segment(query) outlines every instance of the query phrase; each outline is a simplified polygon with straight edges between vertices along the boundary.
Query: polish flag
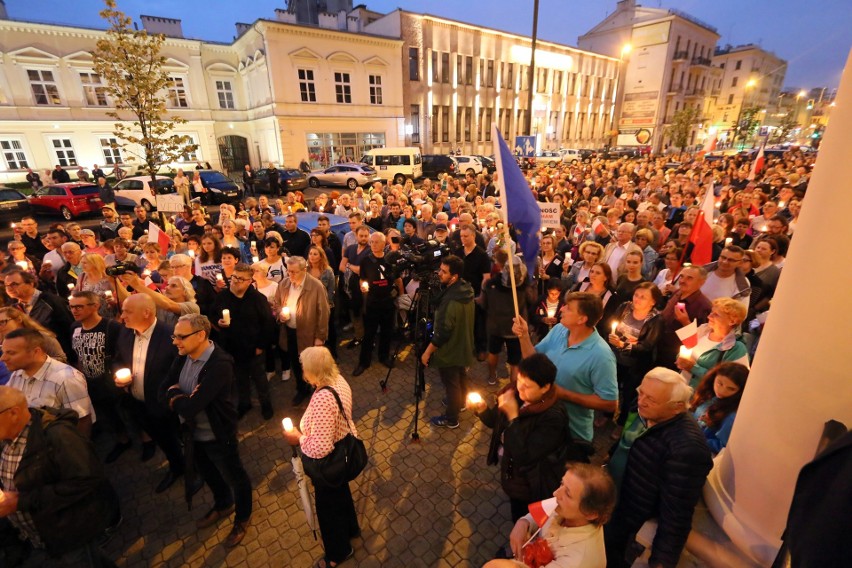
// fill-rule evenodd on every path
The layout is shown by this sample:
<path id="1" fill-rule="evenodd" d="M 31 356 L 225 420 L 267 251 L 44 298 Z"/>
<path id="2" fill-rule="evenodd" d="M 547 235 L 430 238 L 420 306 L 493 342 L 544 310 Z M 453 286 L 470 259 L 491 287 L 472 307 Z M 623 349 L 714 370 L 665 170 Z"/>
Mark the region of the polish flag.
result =
<path id="1" fill-rule="evenodd" d="M 689 237 L 688 241 L 692 246 L 690 257 L 690 262 L 694 265 L 702 266 L 711 262 L 712 258 L 712 250 L 713 238 L 712 223 L 714 216 L 714 191 L 712 183 L 707 189 L 700 209 Z"/>
<path id="2" fill-rule="evenodd" d="M 758 173 L 763 170 L 765 161 L 764 155 L 765 139 L 760 147 L 757 155 L 754 161 L 753 161 L 751 169 L 747 178 L 749 181 L 753 181 Z"/>
<path id="3" fill-rule="evenodd" d="M 713 134 L 707 137 L 704 145 L 701 151 L 705 153 L 715 150 L 717 143 L 717 135 L 714 131 Z"/>
<path id="4" fill-rule="evenodd" d="M 170 237 L 153 222 L 149 221 L 148 238 L 148 242 L 155 242 L 159 244 L 163 257 L 167 256 L 170 243 Z"/>
<path id="5" fill-rule="evenodd" d="M 685 348 L 692 349 L 698 344 L 698 330 L 697 321 L 693 320 L 691 323 L 679 329 L 675 330 L 676 334 Z"/>
<path id="6" fill-rule="evenodd" d="M 528 509 L 534 520 L 539 527 L 543 527 L 547 520 L 554 512 L 557 506 L 556 498 L 547 498 L 549 499 L 529 504 Z"/>

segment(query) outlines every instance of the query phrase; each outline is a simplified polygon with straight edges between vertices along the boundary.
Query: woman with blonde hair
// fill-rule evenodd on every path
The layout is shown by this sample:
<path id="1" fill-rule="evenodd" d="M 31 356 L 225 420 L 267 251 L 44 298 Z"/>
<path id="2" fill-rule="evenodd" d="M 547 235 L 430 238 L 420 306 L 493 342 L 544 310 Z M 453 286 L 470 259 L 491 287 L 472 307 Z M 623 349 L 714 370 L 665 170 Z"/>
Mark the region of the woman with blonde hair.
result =
<path id="1" fill-rule="evenodd" d="M 103 297 L 99 311 L 100 315 L 104 317 L 113 317 L 115 312 L 117 292 L 112 281 L 106 274 L 106 266 L 104 258 L 100 255 L 95 253 L 84 253 L 81 258 L 82 273 L 72 291 L 91 291 Z"/>
<path id="2" fill-rule="evenodd" d="M 357 436 L 357 430 L 352 419 L 352 389 L 341 374 L 330 351 L 323 346 L 312 346 L 304 349 L 300 355 L 305 380 L 316 388 L 302 417 L 300 427 L 283 433 L 285 440 L 293 446 L 299 446 L 303 455 L 316 460 L 326 457 L 334 450 L 335 444 L 350 434 Z M 361 533 L 349 484 L 346 480 L 339 487 L 330 487 L 313 479 L 314 483 L 316 508 L 325 554 L 314 565 L 318 568 L 329 568 L 340 564 L 351 557 L 354 552 L 350 540 Z"/>
<path id="3" fill-rule="evenodd" d="M 18 309 L 13 307 L 4 307 L 0 309 L 0 342 L 4 339 L 7 334 L 16 329 L 26 328 L 38 331 L 44 339 L 44 351 L 51 358 L 64 363 L 67 362 L 67 357 L 57 339 L 55 333 L 40 324 Z"/>

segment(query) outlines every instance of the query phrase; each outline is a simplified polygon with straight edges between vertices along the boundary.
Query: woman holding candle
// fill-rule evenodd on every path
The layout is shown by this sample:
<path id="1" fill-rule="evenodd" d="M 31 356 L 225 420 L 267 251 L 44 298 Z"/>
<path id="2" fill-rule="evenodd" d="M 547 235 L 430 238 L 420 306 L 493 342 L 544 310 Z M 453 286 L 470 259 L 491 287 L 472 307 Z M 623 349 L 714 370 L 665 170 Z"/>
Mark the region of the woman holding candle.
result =
<path id="1" fill-rule="evenodd" d="M 474 402 L 468 399 L 467 405 L 485 425 L 493 429 L 487 461 L 489 465 L 501 464 L 501 484 L 510 500 L 512 520 L 516 521 L 527 513 L 528 504 L 548 498 L 559 485 L 565 462 L 573 452 L 573 444 L 568 433 L 568 420 L 563 405 L 558 403 L 555 389 L 556 367 L 545 355 L 536 353 L 520 361 L 516 381 L 498 392 L 497 406 L 488 408 L 485 401 Z"/>
<path id="2" fill-rule="evenodd" d="M 569 290 L 579 283 L 584 281 L 588 277 L 592 266 L 602 258 L 604 253 L 604 248 L 599 243 L 592 241 L 586 241 L 581 244 L 579 248 L 579 254 L 582 260 L 575 262 L 562 277 L 564 289 Z M 566 262 L 563 267 L 568 268 L 569 264 Z"/>
<path id="3" fill-rule="evenodd" d="M 538 295 L 543 295 L 545 290 L 545 284 L 552 279 L 560 279 L 563 271 L 562 265 L 565 258 L 556 251 L 554 237 L 550 234 L 544 234 L 540 240 L 540 248 L 541 248 L 538 265 L 538 277 L 539 281 L 538 288 Z"/>
<path id="4" fill-rule="evenodd" d="M 303 454 L 314 459 L 320 459 L 329 455 L 337 443 L 350 433 L 357 436 L 357 432 L 352 415 L 352 390 L 340 373 L 332 355 L 325 346 L 306 347 L 299 355 L 305 380 L 316 389 L 302 417 L 299 429 L 294 428 L 283 433 L 285 440 L 292 445 L 298 445 Z M 314 483 L 316 508 L 325 554 L 314 565 L 318 568 L 334 567 L 351 557 L 354 552 L 350 540 L 361 533 L 348 481 L 336 488 Z"/>
<path id="5" fill-rule="evenodd" d="M 702 429 L 708 444 L 714 455 L 720 452 L 727 444 L 747 380 L 750 368 L 738 363 L 725 362 L 716 366 L 706 374 L 697 388 L 690 404 L 690 410 L 694 415 Z"/>
<path id="6" fill-rule="evenodd" d="M 698 342 L 687 357 L 678 356 L 676 366 L 690 383 L 691 387 L 695 388 L 709 369 L 722 362 L 734 362 L 749 366 L 748 350 L 742 340 L 737 337 L 736 332 L 746 316 L 748 310 L 741 303 L 730 298 L 718 298 L 712 301 L 712 309 L 708 317 L 708 323 L 698 327 Z"/>
<path id="7" fill-rule="evenodd" d="M 664 307 L 664 303 L 679 289 L 679 277 L 682 266 L 680 261 L 683 250 L 672 245 L 668 247 L 663 257 L 665 266 L 657 275 L 654 282 L 662 294 L 661 303 L 657 307 Z"/>
<path id="8" fill-rule="evenodd" d="M 611 267 L 605 262 L 597 262 L 592 267 L 586 280 L 575 285 L 571 291 L 588 292 L 596 295 L 600 297 L 603 304 L 603 314 L 596 327 L 601 336 L 607 338 L 611 330 L 609 327 L 612 321 L 612 315 L 620 303 L 613 288 L 613 277 Z"/>
<path id="9" fill-rule="evenodd" d="M 220 241 L 215 237 L 206 233 L 201 239 L 201 248 L 196 257 L 194 273 L 200 277 L 205 279 L 213 285 L 216 286 L 216 274 L 220 274 L 222 269 L 221 260 L 221 254 L 222 246 Z"/>
<path id="10" fill-rule="evenodd" d="M 535 310 L 531 315 L 531 320 L 535 328 L 539 338 L 546 336 L 550 329 L 559 322 L 559 315 L 563 306 L 562 297 L 562 289 L 561 280 L 555 279 L 551 279 L 545 285 L 545 292 L 539 300 Z"/>

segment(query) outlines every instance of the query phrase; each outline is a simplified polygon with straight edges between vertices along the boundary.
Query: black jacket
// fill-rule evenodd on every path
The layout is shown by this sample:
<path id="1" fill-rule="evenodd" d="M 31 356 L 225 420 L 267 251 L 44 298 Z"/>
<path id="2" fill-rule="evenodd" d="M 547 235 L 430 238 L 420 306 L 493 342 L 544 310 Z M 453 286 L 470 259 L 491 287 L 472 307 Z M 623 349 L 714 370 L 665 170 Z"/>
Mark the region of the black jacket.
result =
<path id="1" fill-rule="evenodd" d="M 159 388 L 178 354 L 177 350 L 171 339 L 172 328 L 163 322 L 157 321 L 148 344 L 143 378 L 145 405 L 147 411 L 153 416 L 162 416 L 168 413 L 168 408 L 159 402 Z M 123 326 L 116 341 L 117 349 L 112 361 L 113 370 L 123 367 L 131 368 L 133 359 L 134 331 Z"/>
<path id="2" fill-rule="evenodd" d="M 31 318 L 55 333 L 56 337 L 66 354 L 73 353 L 70 338 L 70 328 L 74 320 L 66 303 L 57 295 L 45 292 L 41 292 L 29 314 Z"/>
<path id="3" fill-rule="evenodd" d="M 636 343 L 627 349 L 619 349 L 610 345 L 614 352 L 618 364 L 629 368 L 642 376 L 652 368 L 657 355 L 657 345 L 663 330 L 662 319 L 659 312 L 652 308 L 652 314 L 645 322 L 641 329 Z M 615 312 L 613 321 L 623 321 L 627 312 L 633 309 L 632 302 L 628 301 L 621 304 Z"/>
<path id="4" fill-rule="evenodd" d="M 255 349 L 267 350 L 277 338 L 276 326 L 267 297 L 251 286 L 242 298 L 238 298 L 229 290 L 224 290 L 217 295 L 211 307 L 209 319 L 215 324 L 222 316 L 222 310 L 226 309 L 230 310 L 231 325 L 217 330 L 215 336 L 216 342 L 238 362 L 243 363 L 250 361 L 255 355 Z"/>
<path id="5" fill-rule="evenodd" d="M 81 435 L 76 427 L 77 419 L 75 411 L 64 409 L 31 409 L 31 418 L 25 451 L 14 478 L 18 493 L 18 510 L 31 514 L 38 533 L 50 554 L 60 555 L 80 547 L 100 535 L 119 515 L 118 498 L 108 480 L 90 442 Z"/>
<path id="6" fill-rule="evenodd" d="M 649 565 L 658 563 L 665 568 L 674 568 L 677 564 L 692 526 L 693 513 L 712 465 L 712 456 L 702 431 L 691 414 L 684 412 L 665 422 L 656 424 L 635 440 L 630 450 L 617 506 L 607 530 L 615 529 L 617 533 L 634 535 L 648 519 L 657 518 L 658 528 L 653 542 Z"/>
<path id="7" fill-rule="evenodd" d="M 234 359 L 218 345 L 214 349 L 210 358 L 200 371 L 197 388 L 188 396 L 177 398 L 172 409 L 187 422 L 193 422 L 197 413 L 205 412 L 217 441 L 221 443 L 233 443 L 236 438 L 238 420 L 236 406 L 236 384 L 234 376 Z M 160 401 L 164 404 L 168 404 L 168 390 L 172 385 L 177 385 L 187 356 L 181 356 L 174 360 L 166 379 L 160 385 Z"/>

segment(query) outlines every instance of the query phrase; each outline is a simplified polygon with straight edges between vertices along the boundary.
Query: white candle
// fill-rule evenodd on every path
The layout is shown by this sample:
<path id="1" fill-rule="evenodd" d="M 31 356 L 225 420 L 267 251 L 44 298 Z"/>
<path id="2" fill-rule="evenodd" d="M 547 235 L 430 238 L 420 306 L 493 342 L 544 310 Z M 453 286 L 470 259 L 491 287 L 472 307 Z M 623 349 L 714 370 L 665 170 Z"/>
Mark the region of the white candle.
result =
<path id="1" fill-rule="evenodd" d="M 231 321 L 231 318 L 229 309 L 223 309 L 222 312 L 222 320 L 224 321 L 225 325 L 230 325 Z"/>
<path id="2" fill-rule="evenodd" d="M 255 263 L 259 262 L 259 257 L 257 256 L 253 256 L 252 259 L 253 263 Z"/>
<path id="3" fill-rule="evenodd" d="M 108 290 L 104 292 L 104 294 L 106 298 L 111 300 L 113 297 L 112 291 Z"/>
<path id="4" fill-rule="evenodd" d="M 731 237 L 725 239 L 725 246 L 729 246 L 732 244 L 733 240 L 734 239 L 730 238 Z"/>
<path id="5" fill-rule="evenodd" d="M 251 243 L 251 248 L 255 249 L 257 244 L 258 243 L 254 240 L 252 240 Z"/>
<path id="6" fill-rule="evenodd" d="M 291 432 L 294 428 L 294 426 L 291 418 L 287 417 L 285 417 L 282 421 L 282 426 L 285 432 Z"/>
<path id="7" fill-rule="evenodd" d="M 196 255 L 194 250 L 191 250 L 191 249 L 187 251 L 188 256 L 192 259 L 194 259 Z"/>
<path id="8" fill-rule="evenodd" d="M 766 232 L 768 228 L 768 227 L 765 223 L 761 228 L 761 232 Z"/>
<path id="9" fill-rule="evenodd" d="M 16 228 L 17 224 L 13 222 L 12 224 L 11 222 L 11 228 L 14 230 Z"/>
<path id="10" fill-rule="evenodd" d="M 616 321 L 617 322 L 613 322 L 611 326 L 612 332 L 614 335 L 618 326 L 618 322 Z"/>
<path id="11" fill-rule="evenodd" d="M 128 386 L 132 381 L 132 371 L 128 368 L 122 368 L 117 370 L 114 376 L 114 379 L 116 386 L 122 388 Z"/>
<path id="12" fill-rule="evenodd" d="M 360 285 L 362 292 L 367 293 L 369 290 L 369 283 L 366 281 L 362 281 Z"/>
<path id="13" fill-rule="evenodd" d="M 372 211 L 368 211 L 366 214 L 366 218 L 369 219 L 371 219 L 373 214 Z"/>
<path id="14" fill-rule="evenodd" d="M 29 266 L 28 265 L 27 261 L 17 261 L 15 264 L 19 267 L 24 270 L 27 270 Z M 44 263 L 47 265 L 47 269 L 51 267 L 50 263 Z"/>
<path id="15" fill-rule="evenodd" d="M 556 314 L 556 309 L 554 308 L 548 308 L 547 311 L 547 316 L 550 318 L 554 318 Z"/>
<path id="16" fill-rule="evenodd" d="M 598 205 L 597 207 L 597 211 L 599 214 L 602 210 L 602 205 Z"/>
<path id="17" fill-rule="evenodd" d="M 482 402 L 483 400 L 481 395 L 477 392 L 470 392 L 467 397 L 467 401 L 472 404 L 478 404 Z"/>
<path id="18" fill-rule="evenodd" d="M 151 271 L 149 269 L 145 269 L 144 271 L 143 269 L 143 276 L 147 276 L 146 277 L 151 275 Z"/>
<path id="19" fill-rule="evenodd" d="M 286 320 L 289 319 L 290 315 L 290 309 L 288 306 L 284 306 L 281 310 L 281 314 L 282 318 Z"/>
<path id="20" fill-rule="evenodd" d="M 778 206 L 780 208 L 784 208 L 785 204 L 785 202 L 783 201 L 779 201 Z M 14 225 L 13 223 L 13 227 L 14 229 Z"/>
<path id="21" fill-rule="evenodd" d="M 692 349 L 690 349 L 682 345 L 679 350 L 679 357 L 685 359 L 691 359 L 692 351 Z"/>
<path id="22" fill-rule="evenodd" d="M 74 289 L 75 285 L 73 283 L 69 283 L 68 282 L 67 287 L 69 291 Z"/>
<path id="23" fill-rule="evenodd" d="M 324 212 L 324 206 L 320 206 L 319 208 L 319 212 Z"/>
<path id="24" fill-rule="evenodd" d="M 224 281 L 224 278 L 222 274 L 221 273 L 217 273 L 216 276 L 216 280 L 219 281 Z"/>

